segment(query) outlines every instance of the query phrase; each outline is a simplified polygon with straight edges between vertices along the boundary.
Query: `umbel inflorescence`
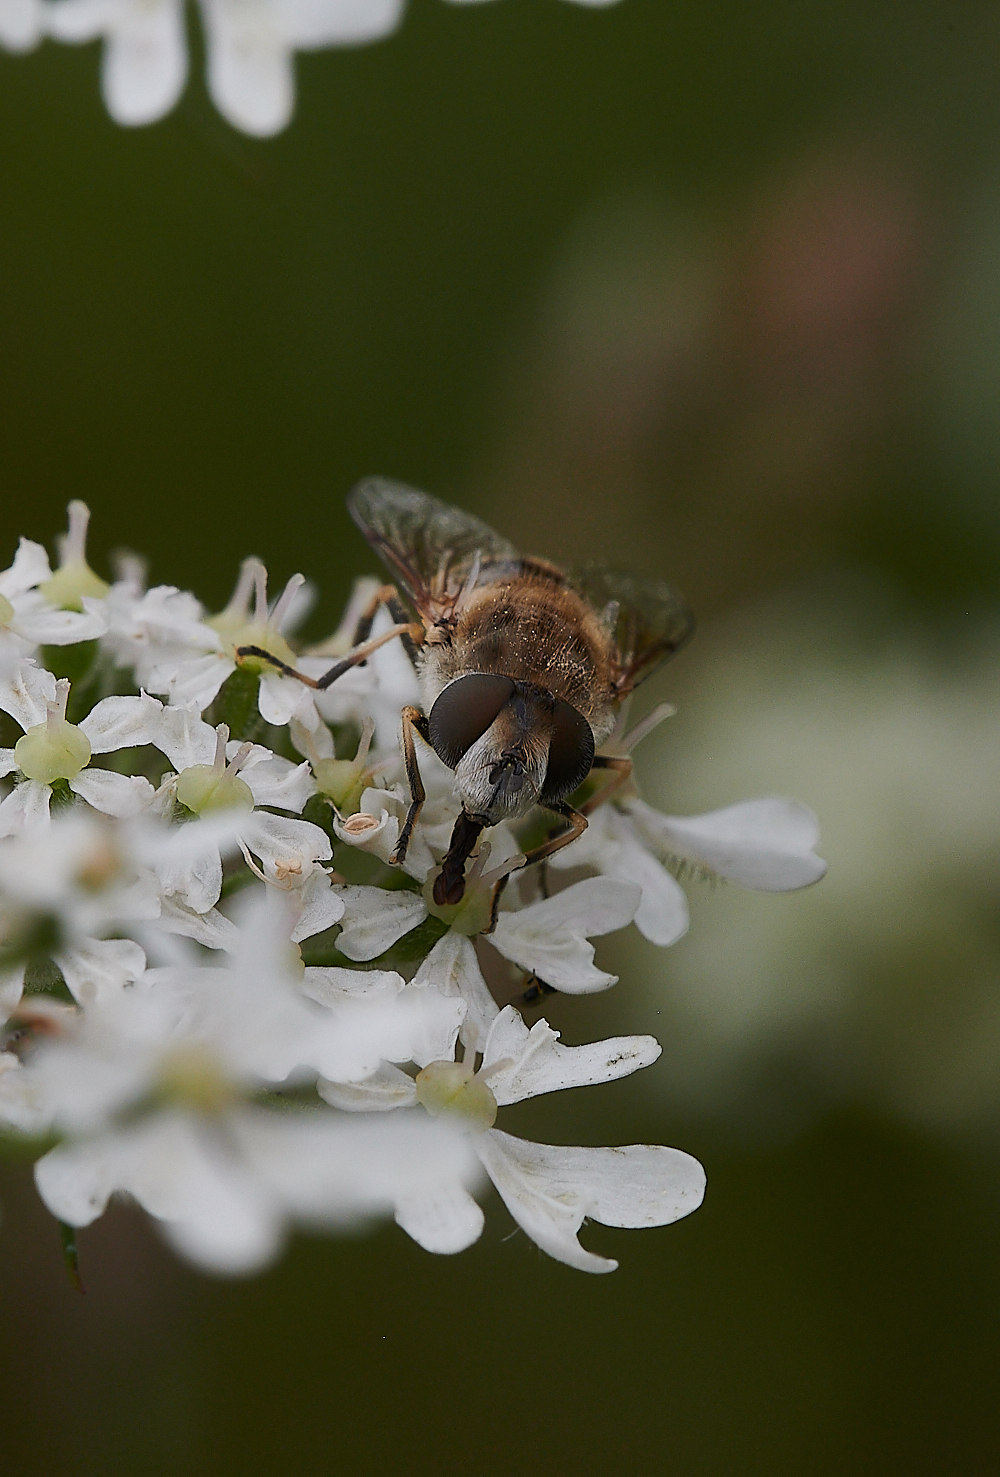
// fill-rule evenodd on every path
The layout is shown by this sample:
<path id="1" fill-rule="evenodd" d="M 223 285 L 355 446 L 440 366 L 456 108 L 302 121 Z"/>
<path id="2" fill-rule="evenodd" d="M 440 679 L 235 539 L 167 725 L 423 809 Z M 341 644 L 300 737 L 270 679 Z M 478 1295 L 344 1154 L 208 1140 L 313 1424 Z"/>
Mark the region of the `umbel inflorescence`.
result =
<path id="1" fill-rule="evenodd" d="M 419 755 L 426 800 L 398 865 L 410 797 L 399 745 L 401 711 L 420 702 L 417 669 L 399 637 L 377 644 L 393 625 L 374 578 L 358 579 L 339 630 L 319 646 L 296 651 L 294 632 L 307 607 L 301 575 L 269 600 L 265 566 L 248 558 L 226 609 L 211 616 L 192 594 L 167 585 L 146 589 L 139 561 L 124 559 L 109 586 L 86 563 L 87 507 L 75 501 L 54 573 L 43 546 L 22 538 L 12 566 L 0 574 L 0 704 L 10 743 L 0 755 L 0 1123 L 4 1140 L 34 1153 L 38 1193 L 64 1228 L 91 1224 L 116 1194 L 134 1198 L 182 1254 L 210 1271 L 252 1272 L 276 1256 L 290 1227 L 345 1229 L 388 1215 L 429 1252 L 457 1253 L 479 1237 L 484 1216 L 476 1197 L 491 1180 L 517 1223 L 549 1255 L 588 1272 L 617 1265 L 584 1249 L 576 1237 L 586 1217 L 614 1226 L 662 1226 L 696 1209 L 705 1188 L 701 1165 L 680 1150 L 660 1146 L 568 1147 L 529 1143 L 502 1129 L 503 1107 L 533 1096 L 611 1081 L 654 1062 L 661 1048 L 649 1035 L 568 1047 L 524 999 L 550 989 L 585 995 L 617 983 L 595 964 L 592 938 L 634 924 L 655 944 L 672 944 L 687 928 L 686 898 L 668 865 L 676 861 L 764 891 L 798 888 L 822 876 L 814 816 L 795 801 L 770 798 L 687 819 L 657 814 L 628 783 L 591 810 L 588 830 L 543 866 L 523 867 L 545 813 L 484 829 L 468 856 L 459 902 L 436 902 L 434 889 L 462 810 L 454 772 L 426 746 Z M 621 719 L 599 748 L 612 757 L 627 755 L 633 740 Z M 317 679 L 341 658 L 342 676 L 321 691 L 282 670 Z M 594 873 L 569 884 L 551 865 Z M 359 634 L 369 656 L 351 666 Z"/>

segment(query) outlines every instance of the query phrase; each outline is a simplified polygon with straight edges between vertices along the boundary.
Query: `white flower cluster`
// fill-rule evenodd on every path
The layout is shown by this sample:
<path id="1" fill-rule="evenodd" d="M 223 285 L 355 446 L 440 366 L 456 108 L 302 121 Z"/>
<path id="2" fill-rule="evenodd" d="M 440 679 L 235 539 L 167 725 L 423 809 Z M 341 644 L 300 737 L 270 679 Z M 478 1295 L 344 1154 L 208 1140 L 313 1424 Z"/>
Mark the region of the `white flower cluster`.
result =
<path id="1" fill-rule="evenodd" d="M 12 566 L 0 574 L 0 715 L 12 744 L 0 754 L 0 1132 L 37 1145 L 36 1182 L 47 1207 L 68 1228 L 90 1224 L 116 1193 L 134 1197 L 181 1252 L 210 1270 L 246 1273 L 274 1257 L 289 1226 L 341 1227 L 388 1214 L 428 1251 L 455 1253 L 479 1237 L 484 1217 L 473 1195 L 488 1176 L 525 1232 L 553 1257 L 588 1271 L 610 1271 L 616 1264 L 585 1251 L 576 1237 L 585 1216 L 613 1226 L 666 1225 L 699 1205 L 705 1180 L 699 1163 L 679 1150 L 648 1145 L 586 1149 L 526 1143 L 494 1126 L 499 1108 L 538 1094 L 617 1079 L 655 1061 L 661 1047 L 646 1035 L 566 1047 L 543 1019 L 529 1026 L 487 988 L 475 940 L 503 956 L 519 997 L 534 980 L 575 995 L 603 990 L 616 980 L 595 965 L 592 938 L 635 922 L 646 938 L 666 945 L 686 929 L 685 896 L 663 861 L 672 857 L 754 888 L 801 887 L 822 875 L 812 814 L 790 800 L 758 800 L 692 819 L 663 817 L 630 793 L 598 809 L 588 832 L 556 861 L 600 873 L 541 896 L 541 867 L 523 873 L 521 837 L 498 825 L 472 858 L 461 903 L 435 905 L 433 881 L 460 808 L 452 772 L 429 754 L 421 761 L 429 796 L 402 868 L 387 865 L 407 806 L 398 747 L 399 708 L 416 698 L 416 674 L 396 640 L 319 692 L 253 658 L 238 666 L 234 649 L 251 645 L 316 676 L 347 651 L 375 581 L 360 580 L 340 630 L 319 648 L 294 654 L 287 633 L 306 605 L 299 575 L 269 604 L 263 565 L 248 559 L 228 607 L 209 618 L 193 595 L 165 585 L 147 590 L 133 561 L 109 587 L 86 564 L 87 507 L 74 502 L 55 573 L 42 547 L 23 538 Z M 494 931 L 487 933 L 497 881 L 511 873 Z"/>
<path id="2" fill-rule="evenodd" d="M 207 58 L 207 88 L 217 108 L 233 126 L 257 137 L 276 134 L 289 123 L 295 104 L 294 52 L 367 43 L 389 36 L 401 23 L 405 0 L 198 0 Z M 44 38 L 73 43 L 103 39 L 102 92 L 110 115 L 121 125 L 143 125 L 159 120 L 175 106 L 187 81 L 188 53 L 184 0 L 14 0 L 0 0 L 0 45 L 13 52 L 30 51 Z M 579 4 L 602 7 L 617 0 L 575 0 Z"/>

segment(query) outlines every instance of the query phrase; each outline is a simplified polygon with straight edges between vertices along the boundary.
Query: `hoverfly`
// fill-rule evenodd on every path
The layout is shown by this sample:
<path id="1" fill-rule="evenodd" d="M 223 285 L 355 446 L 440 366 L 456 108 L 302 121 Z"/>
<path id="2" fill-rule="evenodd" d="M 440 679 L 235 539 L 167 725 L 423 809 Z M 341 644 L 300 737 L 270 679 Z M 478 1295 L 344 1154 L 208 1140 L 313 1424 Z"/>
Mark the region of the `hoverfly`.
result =
<path id="1" fill-rule="evenodd" d="M 346 500 L 352 518 L 405 592 L 419 620 L 411 621 L 394 585 L 379 589 L 357 634 L 360 645 L 319 680 L 303 676 L 258 647 L 240 647 L 236 657 L 261 657 L 312 687 L 325 688 L 384 642 L 400 635 L 417 669 L 422 706 L 402 709 L 402 745 L 411 803 L 391 861 L 401 863 L 425 798 L 414 735 L 418 735 L 455 774 L 462 807 L 432 893 L 438 905 L 455 904 L 465 895 L 465 865 L 485 828 L 523 818 L 537 804 L 569 823 L 526 855 L 526 866 L 569 844 L 587 828 L 587 814 L 629 778 L 631 760 L 595 752 L 611 734 L 620 705 L 647 675 L 686 641 L 694 619 L 681 597 L 662 581 L 620 574 L 594 564 L 568 574 L 545 560 L 524 556 L 479 518 L 386 478 L 362 480 Z M 594 768 L 616 771 L 610 783 L 577 810 L 569 800 Z M 386 604 L 397 624 L 373 640 L 366 640 L 378 604 Z"/>

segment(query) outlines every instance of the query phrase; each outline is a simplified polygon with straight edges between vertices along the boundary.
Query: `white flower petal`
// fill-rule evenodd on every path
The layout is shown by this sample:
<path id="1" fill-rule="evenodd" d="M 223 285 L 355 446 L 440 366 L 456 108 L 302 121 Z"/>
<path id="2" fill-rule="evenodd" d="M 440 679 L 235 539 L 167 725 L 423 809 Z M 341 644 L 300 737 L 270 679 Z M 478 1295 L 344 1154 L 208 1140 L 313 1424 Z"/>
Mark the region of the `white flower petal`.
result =
<path id="1" fill-rule="evenodd" d="M 343 931 L 337 941 L 337 947 L 346 957 L 359 962 L 376 958 L 423 921 L 427 914 L 426 906 L 419 894 L 402 890 L 389 892 L 375 887 L 343 886 L 337 890 L 345 905 Z"/>
<path id="2" fill-rule="evenodd" d="M 584 1251 L 576 1237 L 585 1216 L 611 1226 L 646 1227 L 671 1223 L 696 1209 L 704 1196 L 705 1176 L 700 1163 L 681 1151 L 661 1146 L 636 1145 L 610 1148 L 560 1147 L 529 1143 L 494 1129 L 475 1140 L 476 1150 L 507 1207 L 525 1231 L 549 1256 L 581 1270 L 599 1272 L 613 1271 L 618 1263 Z"/>
<path id="3" fill-rule="evenodd" d="M 388 970 L 363 970 L 332 966 L 312 966 L 305 969 L 302 986 L 303 993 L 321 1005 L 333 1009 L 353 1001 L 364 999 L 396 999 L 406 986 L 403 977 L 396 972 Z"/>
<path id="4" fill-rule="evenodd" d="M 633 921 L 646 938 L 660 946 L 672 945 L 687 931 L 689 920 L 686 896 L 680 886 L 644 843 L 634 821 L 611 804 L 599 808 L 582 837 L 550 858 L 550 864 L 557 869 L 571 869 L 578 866 L 592 866 L 604 875 L 636 883 L 642 888 L 642 899 Z"/>
<path id="5" fill-rule="evenodd" d="M 182 904 L 196 913 L 206 913 L 219 899 L 222 882 L 222 864 L 218 845 L 206 836 L 204 845 L 199 849 L 167 854 L 157 858 L 154 865 L 157 879 L 164 896 L 164 904 L 169 896 L 175 898 Z"/>
<path id="6" fill-rule="evenodd" d="M 34 610 L 17 611 L 16 627 L 25 639 L 37 645 L 65 645 L 97 639 L 107 631 L 107 620 L 96 614 L 42 607 Z"/>
<path id="7" fill-rule="evenodd" d="M 150 741 L 166 755 L 177 771 L 197 765 L 212 764 L 215 756 L 217 738 L 215 730 L 201 719 L 198 705 L 161 707 L 155 735 Z"/>
<path id="8" fill-rule="evenodd" d="M 65 1223 L 77 1226 L 88 1225 L 103 1213 L 109 1198 L 116 1188 L 116 1167 L 113 1150 L 107 1153 L 103 1142 L 63 1144 L 37 1161 L 34 1172 L 39 1194 L 52 1214 Z"/>
<path id="9" fill-rule="evenodd" d="M 166 932 L 189 938 L 209 948 L 233 953 L 238 945 L 238 931 L 234 924 L 214 907 L 198 912 L 187 906 L 176 896 L 167 895 L 163 899 L 158 925 Z"/>
<path id="10" fill-rule="evenodd" d="M 69 782 L 70 788 L 94 808 L 105 814 L 120 818 L 134 817 L 150 806 L 155 793 L 152 785 L 145 777 L 137 775 L 127 775 L 88 767 Z"/>
<path id="11" fill-rule="evenodd" d="M 18 763 L 13 749 L 0 748 L 0 777 L 6 776 L 14 772 L 18 769 Z"/>
<path id="12" fill-rule="evenodd" d="M 317 758 L 335 757 L 335 747 L 332 733 L 321 717 L 309 690 L 303 688 L 296 708 L 289 722 L 289 731 L 292 744 L 300 754 L 310 758 L 314 753 Z"/>
<path id="13" fill-rule="evenodd" d="M 236 662 L 223 654 L 214 652 L 206 655 L 176 659 L 151 664 L 145 674 L 144 685 L 153 692 L 166 693 L 171 706 L 192 705 L 200 713 L 213 701 L 226 678 L 235 670 Z"/>
<path id="14" fill-rule="evenodd" d="M 281 35 L 297 49 L 357 44 L 373 41 L 391 33 L 399 23 L 403 9 L 403 0 L 272 0 L 272 10 Z"/>
<path id="15" fill-rule="evenodd" d="M 484 980 L 471 939 L 450 930 L 433 948 L 421 964 L 413 983 L 432 985 L 445 995 L 459 996 L 466 1002 L 467 1014 L 462 1029 L 462 1040 L 472 1040 L 476 1050 L 482 1050 L 499 1010 Z"/>
<path id="16" fill-rule="evenodd" d="M 393 1064 L 384 1061 L 375 1073 L 359 1082 L 337 1083 L 321 1078 L 316 1085 L 319 1095 L 331 1106 L 343 1111 L 360 1112 L 379 1112 L 414 1106 L 416 1102 L 416 1091 L 413 1078 Z"/>
<path id="17" fill-rule="evenodd" d="M 174 106 L 185 84 L 188 64 L 183 5 L 177 0 L 146 0 L 143 4 L 134 4 L 123 9 L 119 23 L 108 32 L 102 62 L 102 91 L 109 113 L 118 123 L 128 126 L 148 124 L 162 117 Z"/>
<path id="18" fill-rule="evenodd" d="M 289 890 L 289 897 L 293 907 L 295 922 L 290 937 L 292 942 L 297 943 L 324 931 L 340 921 L 344 912 L 344 901 L 334 888 L 329 876 L 322 868 L 314 867 L 301 885 Z"/>
<path id="19" fill-rule="evenodd" d="M 0 573 L 0 592 L 9 600 L 51 578 L 52 573 L 47 554 L 43 546 L 21 536 L 12 566 Z"/>
<path id="20" fill-rule="evenodd" d="M 328 837 L 319 827 L 309 822 L 272 814 L 265 811 L 255 811 L 246 817 L 240 828 L 242 840 L 249 850 L 267 866 L 278 868 L 299 864 L 306 873 L 313 862 L 329 859 L 332 855 L 332 847 Z"/>
<path id="21" fill-rule="evenodd" d="M 0 664 L 0 709 L 11 715 L 25 731 L 46 721 L 47 704 L 55 701 L 55 678 L 51 673 L 32 662 L 25 660 L 9 664 L 5 663 Z"/>
<path id="22" fill-rule="evenodd" d="M 48 825 L 51 791 L 49 786 L 28 779 L 17 785 L 14 789 L 0 804 L 0 838 L 36 831 Z"/>
<path id="23" fill-rule="evenodd" d="M 335 816 L 334 829 L 339 839 L 388 863 L 397 843 L 407 815 L 408 801 L 397 791 L 370 787 L 362 793 L 357 812 L 346 818 Z M 411 835 L 409 847 L 401 869 L 420 882 L 425 881 L 435 862 L 426 840 L 423 826 L 419 823 Z"/>
<path id="24" fill-rule="evenodd" d="M 317 790 L 308 762 L 296 766 L 290 761 L 256 745 L 239 773 L 250 789 L 257 805 L 270 806 L 298 813 Z M 240 746 L 234 740 L 228 747 L 226 756 L 231 759 Z"/>
<path id="25" fill-rule="evenodd" d="M 280 1245 L 281 1213 L 273 1195 L 226 1149 L 218 1137 L 181 1113 L 163 1113 L 118 1133 L 108 1133 L 91 1142 L 60 1146 L 36 1164 L 36 1182 L 43 1200 L 60 1219 L 84 1226 L 101 1214 L 112 1192 L 128 1192 L 161 1223 L 165 1236 L 186 1256 L 213 1271 L 232 1273 L 254 1271 L 271 1259 Z"/>
<path id="26" fill-rule="evenodd" d="M 122 748 L 156 744 L 164 706 L 156 699 L 145 694 L 139 697 L 119 696 L 106 698 L 97 703 L 79 726 L 89 740 L 93 754 L 111 752 Z"/>
<path id="27" fill-rule="evenodd" d="M 828 864 L 813 853 L 820 836 L 817 818 L 808 807 L 790 798 L 770 797 L 740 803 L 696 817 L 663 816 L 641 801 L 628 801 L 628 808 L 641 832 L 663 852 L 694 862 L 745 888 L 768 891 L 790 891 L 813 883 L 825 874 Z"/>
<path id="28" fill-rule="evenodd" d="M 261 674 L 258 701 L 259 710 L 262 718 L 267 722 L 277 726 L 287 725 L 300 703 L 303 691 L 302 684 L 295 679 L 273 672 L 266 671 Z"/>
<path id="29" fill-rule="evenodd" d="M 325 967 L 307 967 L 302 987 L 304 993 L 333 1012 L 336 1026 L 343 1036 L 349 1028 L 357 1034 L 356 1052 L 376 1053 L 370 1063 L 345 1074 L 313 1057 L 323 1076 L 333 1081 L 358 1081 L 369 1078 L 381 1061 L 400 1062 L 412 1061 L 421 1067 L 434 1060 L 452 1059 L 459 1030 L 465 1015 L 465 1003 L 457 997 L 446 997 L 432 987 L 413 983 L 407 986 L 394 971 L 355 971 Z"/>
<path id="30" fill-rule="evenodd" d="M 233 126 L 256 136 L 266 136 L 282 130 L 291 118 L 294 102 L 294 81 L 291 48 L 281 35 L 272 8 L 263 0 L 246 0 L 240 5 L 231 0 L 202 0 L 202 12 L 207 35 L 209 92 L 217 108 Z M 266 720 L 286 723 L 294 710 L 294 702 L 283 718 Z"/>
<path id="31" fill-rule="evenodd" d="M 71 948 L 58 953 L 55 957 L 69 989 L 79 1004 L 87 1006 L 135 985 L 142 977 L 146 969 L 145 955 L 139 945 L 130 940 L 106 940 L 84 939 Z"/>
<path id="32" fill-rule="evenodd" d="M 594 950 L 587 940 L 589 935 L 600 935 L 625 926 L 634 916 L 643 896 L 638 885 L 612 878 L 591 878 L 578 883 L 558 894 L 512 914 L 501 912 L 490 941 L 506 957 L 555 988 L 571 993 L 587 993 L 607 988 L 616 982 L 617 977 L 598 970 L 593 964 Z"/>
<path id="33" fill-rule="evenodd" d="M 0 971 L 0 1024 L 4 1023 L 20 1001 L 22 995 L 25 967 L 23 963 L 12 968 Z"/>
<path id="34" fill-rule="evenodd" d="M 474 1243 L 481 1234 L 484 1222 L 483 1212 L 471 1195 L 459 1185 L 440 1188 L 436 1193 L 419 1193 L 399 1199 L 395 1213 L 396 1223 L 424 1250 L 437 1254 L 456 1254 Z"/>
<path id="35" fill-rule="evenodd" d="M 373 1214 L 386 1214 L 420 1196 L 431 1198 L 451 1196 L 460 1186 L 476 1187 L 483 1178 L 466 1136 L 448 1124 L 430 1121 L 422 1112 L 408 1112 L 370 1117 L 347 1117 L 325 1111 L 307 1114 L 276 1114 L 259 1110 L 242 1112 L 233 1126 L 247 1160 L 284 1206 L 301 1220 L 318 1225 L 346 1225 Z"/>
<path id="36" fill-rule="evenodd" d="M 135 0 L 59 0 L 49 7 L 47 15 L 47 31 L 54 39 L 71 43 L 87 41 L 109 33 L 122 23 L 127 10 L 133 7 Z"/>
<path id="37" fill-rule="evenodd" d="M 39 1093 L 33 1074 L 25 1068 L 16 1056 L 4 1051 L 0 1056 L 0 1122 L 27 1134 L 43 1133 L 48 1125 L 47 1109 L 43 1099 L 44 1095 Z"/>
<path id="38" fill-rule="evenodd" d="M 656 1061 L 662 1051 L 659 1043 L 650 1036 L 618 1037 L 574 1047 L 559 1045 L 557 1035 L 543 1018 L 529 1029 L 513 1006 L 507 1006 L 494 1021 L 484 1052 L 483 1070 L 503 1061 L 507 1063 L 488 1075 L 489 1086 L 500 1106 L 553 1091 L 617 1080 Z"/>

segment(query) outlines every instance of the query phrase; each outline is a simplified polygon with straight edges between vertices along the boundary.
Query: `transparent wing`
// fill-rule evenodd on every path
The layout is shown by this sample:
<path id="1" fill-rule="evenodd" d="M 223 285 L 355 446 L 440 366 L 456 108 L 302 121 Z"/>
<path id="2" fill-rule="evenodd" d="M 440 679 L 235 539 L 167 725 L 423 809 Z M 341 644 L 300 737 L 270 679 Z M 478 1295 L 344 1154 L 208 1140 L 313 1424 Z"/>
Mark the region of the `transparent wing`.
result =
<path id="1" fill-rule="evenodd" d="M 474 576 L 489 582 L 516 576 L 523 568 L 521 557 L 515 547 L 476 517 L 410 487 L 382 478 L 368 478 L 357 485 L 348 496 L 347 505 L 352 518 L 396 579 L 402 583 L 421 616 L 434 621 L 453 615 L 465 589 L 476 582 Z"/>
<path id="2" fill-rule="evenodd" d="M 594 562 L 571 570 L 568 577 L 571 585 L 590 602 L 614 638 L 616 647 L 616 666 L 615 685 L 620 695 L 625 696 L 649 676 L 656 667 L 680 648 L 690 636 L 694 628 L 694 617 L 682 596 L 663 580 L 621 573 Z"/>

